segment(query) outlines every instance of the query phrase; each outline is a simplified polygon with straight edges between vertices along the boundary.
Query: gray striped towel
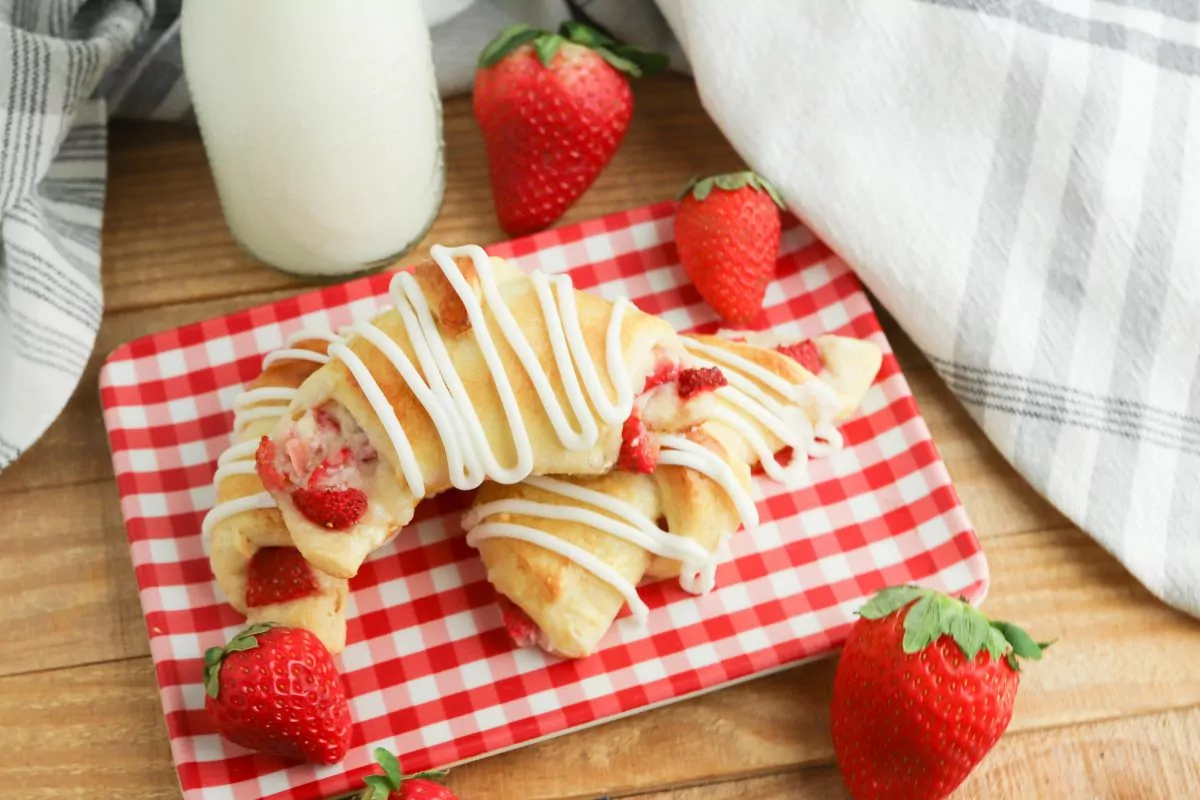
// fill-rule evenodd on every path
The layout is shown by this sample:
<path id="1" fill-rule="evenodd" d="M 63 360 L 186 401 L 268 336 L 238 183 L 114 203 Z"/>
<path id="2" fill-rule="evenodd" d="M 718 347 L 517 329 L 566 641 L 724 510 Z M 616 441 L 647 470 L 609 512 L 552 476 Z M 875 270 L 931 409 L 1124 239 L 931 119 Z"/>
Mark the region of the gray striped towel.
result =
<path id="1" fill-rule="evenodd" d="M 1176 606 L 1200 615 L 1200 85 L 1200 3 L 1184 0 L 848 0 L 822 3 L 763 0 L 753 13 L 725 0 L 574 0 L 457 0 L 449 5 L 429 0 L 439 84 L 448 93 L 469 87 L 475 55 L 495 30 L 519 17 L 548 26 L 569 14 L 586 16 L 630 39 L 674 51 L 676 65 L 690 64 L 709 112 L 750 165 L 777 181 L 792 208 L 850 263 L 926 354 L 998 448 L 1042 494 L 1126 564 L 1155 594 Z M 99 312 L 96 254 L 103 171 L 103 104 L 85 99 L 109 65 L 99 91 L 118 114 L 177 119 L 189 114 L 174 26 L 179 3 L 0 0 L 11 73 L 2 132 L 3 259 L 0 276 L 0 467 L 32 442 L 66 400 L 90 348 Z M 138 27 L 152 30 L 134 44 Z M 116 53 L 134 48 L 117 66 Z"/>

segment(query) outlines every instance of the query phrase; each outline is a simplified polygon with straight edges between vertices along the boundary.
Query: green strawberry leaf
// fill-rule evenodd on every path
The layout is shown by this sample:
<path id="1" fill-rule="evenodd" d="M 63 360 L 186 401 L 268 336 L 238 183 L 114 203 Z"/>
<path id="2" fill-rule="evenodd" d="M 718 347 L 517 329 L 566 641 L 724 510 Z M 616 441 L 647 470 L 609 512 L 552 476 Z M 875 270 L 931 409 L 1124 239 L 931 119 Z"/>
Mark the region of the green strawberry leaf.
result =
<path id="1" fill-rule="evenodd" d="M 986 618 L 976 610 L 959 603 L 960 612 L 950 623 L 949 630 L 951 635 L 969 661 L 973 661 L 986 642 L 989 634 L 989 628 Z"/>
<path id="2" fill-rule="evenodd" d="M 780 209 L 785 209 L 786 207 L 781 195 L 775 185 L 762 176 L 756 175 L 756 181 L 759 188 L 766 192 Z"/>
<path id="3" fill-rule="evenodd" d="M 397 758 L 389 751 L 385 748 L 379 747 L 374 750 L 374 755 L 376 760 L 384 770 L 387 778 L 391 783 L 391 789 L 399 789 L 404 777 Z"/>
<path id="4" fill-rule="evenodd" d="M 698 182 L 693 189 L 693 196 L 698 201 L 703 201 L 708 197 L 712 190 L 714 183 L 714 178 L 705 178 Z"/>
<path id="5" fill-rule="evenodd" d="M 991 660 L 998 660 L 1010 651 L 1008 643 L 1001 632 L 989 625 L 987 637 L 985 641 L 984 646 L 988 653 Z"/>
<path id="6" fill-rule="evenodd" d="M 647 50 L 631 44 L 617 44 L 606 48 L 617 56 L 636 65 L 639 70 L 639 76 L 648 76 L 664 71 L 669 64 L 669 57 L 665 54 Z"/>
<path id="7" fill-rule="evenodd" d="M 616 40 L 593 27 L 577 21 L 569 20 L 563 22 L 560 27 L 558 33 L 565 38 L 582 45 L 593 48 L 619 44 Z"/>
<path id="8" fill-rule="evenodd" d="M 1012 647 L 1012 652 L 1018 657 L 1037 661 L 1042 659 L 1042 648 L 1021 628 L 1011 623 L 994 620 L 991 624 L 994 629 L 998 630 Z"/>
<path id="9" fill-rule="evenodd" d="M 1019 672 L 1021 671 L 1020 665 L 1014 653 L 1011 651 L 1004 656 L 1007 663 L 1014 671 Z"/>
<path id="10" fill-rule="evenodd" d="M 540 61 L 544 67 L 549 67 L 558 51 L 566 41 L 564 38 L 556 34 L 542 35 L 534 41 L 534 46 Z"/>
<path id="11" fill-rule="evenodd" d="M 545 35 L 545 31 L 539 30 L 523 23 L 517 23 L 506 28 L 499 34 L 484 48 L 479 57 L 478 66 L 484 68 L 493 66 L 516 49 Z"/>
<path id="12" fill-rule="evenodd" d="M 442 782 L 449 774 L 449 770 L 427 770 L 409 777 L 434 781 L 435 782 Z"/>
<path id="13" fill-rule="evenodd" d="M 902 642 L 902 646 L 905 653 L 912 654 L 918 652 L 929 644 L 932 640 L 932 635 L 928 632 L 927 621 L 932 614 L 935 618 L 932 622 L 936 625 L 936 616 L 940 613 L 931 595 L 925 594 L 908 610 L 904 620 L 905 633 Z"/>
<path id="14" fill-rule="evenodd" d="M 204 683 L 206 694 L 214 700 L 218 698 L 220 686 L 220 673 L 221 663 L 219 662 L 206 668 L 204 672 Z"/>
<path id="15" fill-rule="evenodd" d="M 615 53 L 614 51 L 606 47 L 594 48 L 594 52 L 598 55 L 617 71 L 624 73 L 636 78 L 643 76 L 643 72 L 640 66 L 635 62 Z"/>
<path id="16" fill-rule="evenodd" d="M 236 652 L 241 652 L 253 649 L 258 646 L 257 640 L 249 636 L 240 636 L 230 641 L 225 650 L 225 654 Z"/>
<path id="17" fill-rule="evenodd" d="M 224 656 L 224 649 L 220 647 L 210 647 L 205 652 L 205 663 L 206 667 L 210 667 L 220 663 Z"/>
<path id="18" fill-rule="evenodd" d="M 399 783 L 392 785 L 387 777 L 379 775 L 369 775 L 364 778 L 364 783 L 372 790 L 365 800 L 387 800 L 391 792 L 395 789 L 399 788 Z"/>
<path id="19" fill-rule="evenodd" d="M 859 615 L 867 619 L 880 619 L 898 610 L 919 597 L 925 594 L 926 590 L 915 586 L 898 586 L 884 589 L 879 592 L 869 601 L 858 610 Z"/>

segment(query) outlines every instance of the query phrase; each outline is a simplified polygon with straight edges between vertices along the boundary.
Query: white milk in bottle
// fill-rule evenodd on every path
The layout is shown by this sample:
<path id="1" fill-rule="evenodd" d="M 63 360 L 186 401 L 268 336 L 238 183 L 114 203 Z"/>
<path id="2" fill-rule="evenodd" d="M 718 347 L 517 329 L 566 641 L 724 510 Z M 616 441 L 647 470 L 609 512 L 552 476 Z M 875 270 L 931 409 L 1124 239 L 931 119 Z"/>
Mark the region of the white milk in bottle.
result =
<path id="1" fill-rule="evenodd" d="M 310 275 L 340 275 L 384 264 L 416 244 L 437 214 L 444 187 L 440 104 L 433 72 L 430 39 L 418 0 L 185 0 L 181 26 L 186 76 L 226 219 L 235 239 L 256 257 L 287 272 Z"/>

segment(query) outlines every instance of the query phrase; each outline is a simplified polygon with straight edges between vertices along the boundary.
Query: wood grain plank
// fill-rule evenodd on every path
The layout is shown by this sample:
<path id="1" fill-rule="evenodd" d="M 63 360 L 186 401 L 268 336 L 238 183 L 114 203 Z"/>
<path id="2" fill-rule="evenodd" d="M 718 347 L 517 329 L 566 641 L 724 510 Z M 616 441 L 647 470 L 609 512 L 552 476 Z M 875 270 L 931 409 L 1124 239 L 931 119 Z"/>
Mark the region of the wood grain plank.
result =
<path id="1" fill-rule="evenodd" d="M 0 675 L 57 668 L 77 664 L 149 654 L 148 644 L 123 522 L 114 486 L 95 482 L 84 486 L 26 492 L 4 496 L 4 524 L 0 526 L 0 630 L 4 630 L 4 643 L 0 648 Z"/>
<path id="2" fill-rule="evenodd" d="M 1191 666 L 1200 661 L 1200 624 L 1154 600 L 1124 569 L 1077 530 L 1011 534 L 989 543 L 994 582 L 987 608 L 992 615 L 1026 625 L 1038 637 L 1061 637 L 1044 661 L 1026 672 L 1012 730 L 1020 731 L 1186 707 L 1200 703 L 1200 674 Z M 483 761 L 458 770 L 456 780 L 466 797 L 554 798 L 642 791 L 648 788 L 718 780 L 830 761 L 826 708 L 835 663 L 824 661 Z M 90 580 L 56 591 L 39 589 L 39 581 L 54 583 L 56 547 L 66 553 L 58 570 L 67 570 L 81 552 L 106 545 L 64 516 L 65 539 L 39 546 L 31 558 L 12 537 L 0 540 L 0 575 L 11 576 L 23 562 L 36 565 L 26 583 L 0 585 L 7 602 L 0 607 L 0 627 L 13 633 L 0 657 L 0 673 L 51 666 L 122 650 L 132 656 L 146 653 L 134 597 L 111 598 L 107 580 Z M 129 727 L 157 725 L 158 706 L 133 703 L 121 724 Z M 0 720 L 0 752 L 11 752 L 27 733 Z M 30 676 L 0 677 L 0 697 L 21 691 Z M 44 504 L 30 504 L 25 514 L 57 505 L 49 495 Z M 150 671 L 142 671 L 145 694 L 154 694 Z M 89 696 L 97 691 L 81 680 L 73 690 Z M 108 580 L 131 587 L 131 578 L 113 574 Z M 51 637 L 40 621 L 59 620 Z M 545 764 L 570 764 L 572 769 L 547 771 Z M 63 719 L 63 737 L 69 736 L 69 720 Z M 123 609 L 114 620 L 111 603 Z M 85 673 L 99 666 L 64 671 Z M 6 781 L 0 764 L 0 785 Z"/>
<path id="3" fill-rule="evenodd" d="M 1200 784 L 1200 750 L 1194 744 L 1200 740 L 1200 708 L 1182 710 L 1039 731 L 1006 735 L 950 800 L 1050 797 L 1069 799 L 1118 798 L 1161 800 L 1195 796 L 1195 787 Z M 776 800 L 825 800 L 848 797 L 835 766 L 828 765 L 791 772 L 630 796 L 642 800 Z"/>
<path id="4" fill-rule="evenodd" d="M 0 757 L 0 800 L 31 800 L 55 798 L 119 798 L 123 800 L 176 800 L 181 796 L 167 744 L 164 722 L 149 659 L 139 659 L 41 674 L 5 678 L 0 691 L 0 737 L 4 742 Z"/>

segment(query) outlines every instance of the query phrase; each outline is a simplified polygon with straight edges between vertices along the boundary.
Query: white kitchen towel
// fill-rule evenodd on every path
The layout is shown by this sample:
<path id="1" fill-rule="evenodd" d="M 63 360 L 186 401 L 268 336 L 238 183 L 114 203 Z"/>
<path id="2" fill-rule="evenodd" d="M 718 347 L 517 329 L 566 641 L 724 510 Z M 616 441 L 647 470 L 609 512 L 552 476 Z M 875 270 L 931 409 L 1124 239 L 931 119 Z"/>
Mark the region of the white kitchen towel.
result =
<path id="1" fill-rule="evenodd" d="M 850 263 L 921 348 L 1000 450 L 1040 492 L 1126 564 L 1153 592 L 1175 606 L 1200 615 L 1200 89 L 1200 4 L 1191 0 L 764 0 L 752 5 L 721 0 L 633 0 L 543 0 L 426 0 L 442 21 L 432 29 L 439 82 L 446 93 L 469 88 L 476 53 L 497 28 L 517 18 L 550 26 L 569 14 L 588 17 L 638 43 L 672 50 L 676 67 L 689 62 L 707 109 L 748 163 L 778 183 L 790 207 Z M 173 26 L 179 2 L 160 4 L 149 33 L 101 87 L 119 114 L 179 119 L 188 113 Z M 41 431 L 37 424 L 12 424 L 0 404 L 0 434 L 27 443 Z M 14 274 L 9 221 L 5 220 L 5 268 Z M 88 3 L 117 14 L 136 3 Z M 46 5 L 80 7 L 80 0 L 46 0 Z M 0 353 L 0 382 L 7 382 L 6 363 Z M 58 409 L 66 395 L 43 405 Z"/>

